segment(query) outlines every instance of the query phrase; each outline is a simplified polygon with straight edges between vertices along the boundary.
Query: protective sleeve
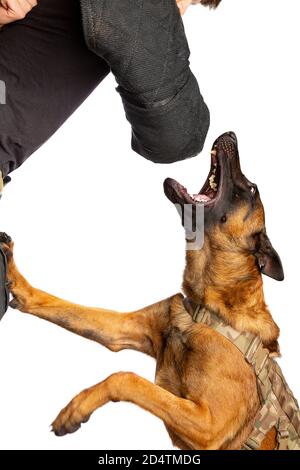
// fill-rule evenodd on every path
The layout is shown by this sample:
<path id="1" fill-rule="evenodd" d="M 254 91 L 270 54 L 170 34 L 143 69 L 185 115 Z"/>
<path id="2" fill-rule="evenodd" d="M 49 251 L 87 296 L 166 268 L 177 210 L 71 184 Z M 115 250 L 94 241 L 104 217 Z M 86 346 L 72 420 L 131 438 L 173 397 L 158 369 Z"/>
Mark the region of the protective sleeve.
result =
<path id="1" fill-rule="evenodd" d="M 209 126 L 209 111 L 203 100 L 196 80 L 190 69 L 189 62 L 190 53 L 181 17 L 175 0 L 81 0 L 85 36 L 88 47 L 108 63 L 116 79 L 118 85 L 117 90 L 121 96 L 126 116 L 132 127 L 132 148 L 146 158 L 158 163 L 169 163 L 197 155 L 202 149 Z"/>

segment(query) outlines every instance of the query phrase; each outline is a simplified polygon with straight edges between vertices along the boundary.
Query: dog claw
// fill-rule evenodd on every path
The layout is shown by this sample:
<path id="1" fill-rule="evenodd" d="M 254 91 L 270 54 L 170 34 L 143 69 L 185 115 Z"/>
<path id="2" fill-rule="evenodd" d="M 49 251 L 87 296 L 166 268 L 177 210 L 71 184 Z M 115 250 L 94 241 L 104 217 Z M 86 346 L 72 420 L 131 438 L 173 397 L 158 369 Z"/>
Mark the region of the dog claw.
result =
<path id="1" fill-rule="evenodd" d="M 0 232 L 0 243 L 10 244 L 12 240 L 11 237 L 4 232 Z"/>
<path id="2" fill-rule="evenodd" d="M 81 426 L 81 424 L 69 424 L 71 423 L 63 425 L 60 427 L 54 427 L 55 425 L 52 426 L 51 432 L 53 432 L 57 437 L 61 437 L 66 435 L 69 434 L 75 433 Z"/>
<path id="3" fill-rule="evenodd" d="M 19 309 L 20 305 L 19 301 L 15 298 L 14 298 L 10 301 L 9 306 L 13 309 Z"/>
<path id="4" fill-rule="evenodd" d="M 50 430 L 50 432 L 54 433 L 56 437 L 57 436 L 60 437 L 65 435 L 66 434 L 63 429 L 58 429 L 60 430 L 54 429 L 53 425 Z"/>
<path id="5" fill-rule="evenodd" d="M 67 434 L 67 430 L 66 432 L 64 428 L 58 429 L 57 430 L 52 427 L 51 432 L 52 432 L 56 435 L 54 436 L 61 437 L 62 437 Z"/>
<path id="6" fill-rule="evenodd" d="M 75 407 L 75 410 L 72 406 L 68 406 L 59 413 L 58 417 L 54 421 L 51 426 L 51 431 L 57 436 L 63 436 L 67 434 L 71 434 L 75 432 L 80 428 L 82 424 L 87 422 L 91 415 L 85 416 L 82 414 Z"/>

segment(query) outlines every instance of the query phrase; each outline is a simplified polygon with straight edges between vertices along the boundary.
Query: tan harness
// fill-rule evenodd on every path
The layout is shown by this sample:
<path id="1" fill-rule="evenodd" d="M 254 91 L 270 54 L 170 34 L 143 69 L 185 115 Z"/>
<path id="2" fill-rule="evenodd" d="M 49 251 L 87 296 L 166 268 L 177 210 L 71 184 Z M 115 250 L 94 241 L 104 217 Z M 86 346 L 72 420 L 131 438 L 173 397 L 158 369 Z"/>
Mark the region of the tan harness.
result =
<path id="1" fill-rule="evenodd" d="M 259 449 L 268 432 L 274 427 L 277 429 L 277 450 L 300 450 L 300 412 L 298 403 L 288 386 L 284 378 L 281 370 L 275 359 L 271 357 L 268 349 L 264 348 L 260 338 L 248 332 L 239 332 L 227 324 L 218 316 L 205 308 L 198 306 L 193 312 L 192 317 L 195 322 L 204 324 L 210 327 L 228 339 L 243 355 L 248 364 L 252 366 L 256 375 L 258 392 L 261 404 L 260 408 L 255 419 L 255 423 L 252 431 L 246 442 L 242 447 L 243 450 L 255 450 Z M 187 299 L 185 299 L 185 305 L 188 310 L 186 302 L 191 305 Z"/>

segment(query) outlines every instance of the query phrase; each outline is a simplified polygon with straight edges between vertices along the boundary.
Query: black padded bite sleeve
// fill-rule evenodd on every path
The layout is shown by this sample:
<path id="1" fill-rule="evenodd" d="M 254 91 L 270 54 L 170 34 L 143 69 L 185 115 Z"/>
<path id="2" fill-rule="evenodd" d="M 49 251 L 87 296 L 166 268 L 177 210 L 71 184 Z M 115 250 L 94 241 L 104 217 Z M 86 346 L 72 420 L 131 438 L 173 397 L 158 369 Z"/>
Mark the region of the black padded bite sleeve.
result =
<path id="1" fill-rule="evenodd" d="M 209 126 L 209 111 L 203 100 L 196 80 L 189 67 L 189 49 L 182 20 L 175 0 L 81 0 L 85 36 L 88 47 L 108 63 L 116 79 L 128 121 L 132 127 L 132 148 L 146 158 L 158 163 L 169 163 L 197 155 L 202 149 Z"/>

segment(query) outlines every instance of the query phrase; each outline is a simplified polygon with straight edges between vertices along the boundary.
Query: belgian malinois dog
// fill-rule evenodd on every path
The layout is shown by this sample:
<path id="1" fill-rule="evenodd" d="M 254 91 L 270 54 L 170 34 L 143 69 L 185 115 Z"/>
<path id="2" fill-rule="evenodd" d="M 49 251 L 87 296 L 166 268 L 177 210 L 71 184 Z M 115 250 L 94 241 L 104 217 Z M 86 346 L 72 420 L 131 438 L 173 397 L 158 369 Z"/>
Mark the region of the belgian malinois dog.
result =
<path id="1" fill-rule="evenodd" d="M 204 241 L 201 249 L 187 251 L 183 285 L 184 295 L 179 293 L 163 301 L 134 312 L 124 313 L 81 306 L 62 300 L 31 286 L 18 270 L 13 259 L 13 243 L 4 233 L 0 238 L 8 260 L 8 278 L 13 296 L 12 307 L 47 320 L 82 336 L 97 342 L 115 352 L 125 349 L 133 349 L 154 357 L 157 361 L 155 384 L 133 373 L 123 372 L 113 374 L 105 380 L 79 393 L 59 414 L 52 425 L 53 432 L 59 436 L 74 432 L 87 421 L 95 410 L 109 402 L 129 401 L 152 413 L 164 421 L 174 445 L 182 449 L 240 449 L 252 430 L 255 417 L 260 405 L 255 374 L 234 345 L 208 326 L 194 322 L 184 300 L 191 305 L 201 305 L 218 315 L 229 325 L 242 332 L 250 332 L 260 337 L 264 346 L 277 355 L 279 330 L 265 303 L 263 290 L 262 273 L 281 281 L 284 276 L 280 259 L 270 242 L 266 232 L 264 210 L 257 187 L 244 176 L 240 167 L 237 139 L 234 133 L 228 132 L 215 141 L 211 156 L 211 169 L 203 188 L 198 195 L 190 195 L 183 186 L 168 178 L 164 184 L 165 193 L 171 202 L 182 207 L 186 204 L 204 206 Z M 271 430 L 261 448 L 275 448 L 276 433 Z"/>

